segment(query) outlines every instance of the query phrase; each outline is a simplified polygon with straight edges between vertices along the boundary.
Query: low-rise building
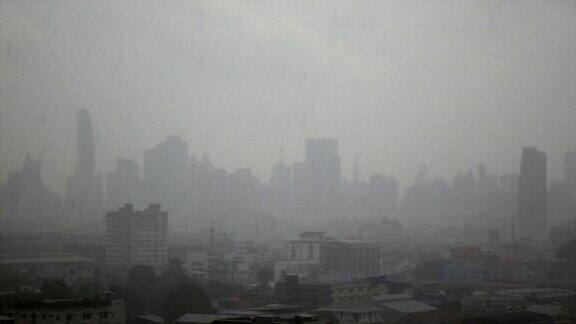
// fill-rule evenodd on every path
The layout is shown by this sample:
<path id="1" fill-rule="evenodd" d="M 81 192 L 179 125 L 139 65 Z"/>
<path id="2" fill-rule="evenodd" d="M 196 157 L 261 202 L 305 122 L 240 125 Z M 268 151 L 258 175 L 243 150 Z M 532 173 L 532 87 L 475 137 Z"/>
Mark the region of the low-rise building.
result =
<path id="1" fill-rule="evenodd" d="M 48 253 L 46 254 L 26 254 L 20 255 L 0 256 L 0 266 L 9 266 L 13 268 L 19 268 L 24 269 L 24 268 L 47 267 L 61 267 L 78 266 L 85 267 L 94 263 L 92 259 L 69 253 Z"/>
<path id="2" fill-rule="evenodd" d="M 90 268 L 85 269 L 72 267 L 46 267 L 44 268 L 40 268 L 33 276 L 34 281 L 39 285 L 46 281 L 51 281 L 58 280 L 64 282 L 66 285 L 71 286 L 75 284 L 84 282 L 88 282 L 94 279 L 94 270 Z"/>
<path id="3" fill-rule="evenodd" d="M 472 282 L 518 281 L 521 279 L 518 275 L 520 267 L 520 263 L 513 259 L 505 259 L 494 255 L 483 253 L 479 248 L 473 247 L 454 248 L 451 252 L 451 256 L 444 266 L 443 271 L 443 279 L 449 281 Z"/>
<path id="4" fill-rule="evenodd" d="M 339 241 L 342 245 L 342 264 L 344 273 L 351 276 L 375 276 L 380 274 L 380 251 L 379 244 L 376 242 L 351 240 L 347 240 L 343 241 Z"/>
<path id="5" fill-rule="evenodd" d="M 433 324 L 442 322 L 442 314 L 439 309 L 411 299 L 405 299 L 379 302 L 373 299 L 366 299 L 364 300 L 351 300 L 338 302 L 328 306 L 322 307 L 317 310 L 319 318 L 328 320 L 337 323 L 360 323 L 364 324 L 377 323 L 390 323 L 401 324 L 422 323 Z"/>
<path id="6" fill-rule="evenodd" d="M 379 303 L 383 311 L 383 316 L 386 318 L 394 318 L 398 319 L 394 323 L 402 324 L 421 323 L 433 324 L 442 322 L 442 315 L 439 309 L 421 302 L 410 299 L 400 300 Z"/>
<path id="7" fill-rule="evenodd" d="M 123 301 L 119 299 L 100 299 L 68 300 L 42 301 L 40 302 L 18 302 L 13 305 L 2 310 L 2 316 L 10 317 L 14 319 L 16 324 L 125 324 L 125 310 Z"/>
<path id="8" fill-rule="evenodd" d="M 558 247 L 571 241 L 576 240 L 576 221 L 571 223 L 567 223 L 562 225 L 552 226 L 550 229 L 550 241 L 553 247 Z"/>
<path id="9" fill-rule="evenodd" d="M 136 316 L 131 319 L 131 324 L 164 324 L 164 319 L 160 316 L 153 314 L 147 313 Z"/>
<path id="10" fill-rule="evenodd" d="M 15 320 L 13 318 L 4 316 L 0 316 L 0 324 L 15 324 Z"/>
<path id="11" fill-rule="evenodd" d="M 288 275 L 283 281 L 278 283 L 275 288 L 274 295 L 276 301 L 283 304 L 298 305 L 303 305 L 313 307 L 319 307 L 350 300 L 358 300 L 369 297 L 389 293 L 388 285 L 384 277 L 368 277 L 360 279 L 332 281 L 323 281 L 299 282 L 298 276 L 294 275 Z"/>
<path id="12" fill-rule="evenodd" d="M 535 304 L 530 306 L 526 309 L 527 311 L 539 314 L 543 314 L 551 317 L 553 322 L 558 324 L 563 323 L 571 323 L 570 313 L 567 308 L 562 305 L 554 304 Z"/>
<path id="13" fill-rule="evenodd" d="M 336 323 L 348 323 L 371 324 L 383 323 L 386 319 L 391 320 L 390 316 L 386 316 L 384 310 L 379 307 L 368 302 L 356 300 L 352 301 L 343 301 L 319 308 L 317 312 L 320 319 L 324 319 Z"/>
<path id="14" fill-rule="evenodd" d="M 379 242 L 355 240 L 339 240 L 326 236 L 324 232 L 302 232 L 298 240 L 291 241 L 288 260 L 279 262 L 275 266 L 275 275 L 277 279 L 282 273 L 311 277 L 327 273 L 337 273 L 352 277 L 373 276 L 380 275 L 380 247 Z"/>

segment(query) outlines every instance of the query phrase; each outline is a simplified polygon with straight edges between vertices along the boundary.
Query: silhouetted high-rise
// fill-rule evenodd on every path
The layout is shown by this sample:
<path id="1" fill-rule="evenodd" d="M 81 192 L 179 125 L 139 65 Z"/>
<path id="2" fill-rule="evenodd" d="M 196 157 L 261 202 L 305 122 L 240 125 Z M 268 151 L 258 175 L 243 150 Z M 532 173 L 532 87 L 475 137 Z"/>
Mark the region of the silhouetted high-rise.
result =
<path id="1" fill-rule="evenodd" d="M 271 193 L 271 209 L 278 215 L 284 216 L 288 214 L 293 200 L 293 173 L 291 167 L 283 163 L 279 163 L 274 166 L 271 173 L 270 181 L 269 181 Z"/>
<path id="2" fill-rule="evenodd" d="M 33 221 L 38 229 L 46 230 L 53 225 L 57 225 L 57 218 L 61 216 L 62 210 L 60 197 L 54 192 L 44 185 L 41 176 L 41 162 L 31 160 L 27 154 L 24 166 L 19 170 L 11 173 L 7 182 L 3 188 L 0 188 L 0 208 L 5 208 L 9 216 L 12 220 L 13 229 L 23 230 L 20 226 L 25 226 L 24 231 L 30 231 L 29 224 Z"/>
<path id="3" fill-rule="evenodd" d="M 522 159 L 520 169 L 518 201 L 518 225 L 520 237 L 537 238 L 541 237 L 547 233 L 546 197 L 547 191 L 547 160 L 546 153 L 539 151 L 534 147 L 523 147 Z"/>
<path id="4" fill-rule="evenodd" d="M 179 136 L 174 135 L 169 137 L 161 143 L 145 151 L 143 161 L 143 178 L 145 194 L 144 193 L 145 200 L 149 203 L 159 203 L 165 206 L 166 210 L 176 217 L 181 216 L 180 212 L 182 208 L 187 202 L 189 155 L 188 144 L 182 140 Z"/>
<path id="5" fill-rule="evenodd" d="M 564 162 L 564 181 L 568 188 L 570 197 L 570 202 L 568 203 L 572 206 L 569 207 L 570 211 L 569 211 L 572 215 L 576 215 L 576 151 L 574 151 L 565 153 Z"/>
<path id="6" fill-rule="evenodd" d="M 339 200 L 338 195 L 341 178 L 340 169 L 340 158 L 338 155 L 338 144 L 337 140 L 331 139 L 306 139 L 305 164 L 308 192 L 311 195 L 310 204 L 307 211 L 311 212 L 313 217 L 317 217 L 324 219 L 337 213 Z"/>
<path id="7" fill-rule="evenodd" d="M 499 189 L 501 192 L 508 193 L 517 194 L 518 192 L 518 186 L 519 176 L 516 174 L 504 174 L 499 177 Z"/>
<path id="8" fill-rule="evenodd" d="M 137 206 L 142 203 L 141 196 L 141 186 L 140 169 L 138 163 L 132 160 L 119 158 L 117 160 L 117 166 L 115 171 L 108 173 L 106 180 L 106 202 L 107 210 L 114 210 L 120 208 L 126 203 L 131 203 Z"/>
<path id="9" fill-rule="evenodd" d="M 572 189 L 576 191 L 576 151 L 571 151 L 573 152 L 567 152 L 564 157 L 564 182 L 566 182 Z"/>
<path id="10" fill-rule="evenodd" d="M 370 191 L 370 211 L 372 216 L 391 218 L 395 217 L 397 212 L 399 199 L 399 187 L 395 178 L 388 176 L 377 174 L 371 176 L 369 185 Z"/>
<path id="11" fill-rule="evenodd" d="M 95 141 L 93 127 L 88 111 L 84 110 L 80 110 L 77 112 L 76 145 L 76 150 L 77 156 L 75 174 L 89 177 L 94 175 L 95 169 Z"/>
<path id="12" fill-rule="evenodd" d="M 73 221 L 79 221 L 82 226 L 93 229 L 92 225 L 102 223 L 103 211 L 103 190 L 102 177 L 95 174 L 95 141 L 93 127 L 88 111 L 84 110 L 77 111 L 76 148 L 76 163 L 74 175 L 68 179 L 66 195 L 66 208 Z"/>
<path id="13" fill-rule="evenodd" d="M 8 212 L 12 215 L 16 215 L 19 203 L 21 199 L 28 199 L 22 195 L 28 186 L 38 186 L 42 184 L 42 181 L 40 175 L 40 161 L 31 161 L 29 154 L 26 157 L 25 163 L 21 170 L 15 172 L 11 172 L 6 187 L 6 205 Z"/>

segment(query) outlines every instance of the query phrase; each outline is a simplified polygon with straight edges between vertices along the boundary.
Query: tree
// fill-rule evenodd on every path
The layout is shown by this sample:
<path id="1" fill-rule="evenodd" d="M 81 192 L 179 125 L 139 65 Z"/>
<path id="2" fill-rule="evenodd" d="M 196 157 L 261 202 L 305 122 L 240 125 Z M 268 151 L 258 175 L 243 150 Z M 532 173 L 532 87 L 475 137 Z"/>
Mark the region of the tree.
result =
<path id="1" fill-rule="evenodd" d="M 440 259 L 433 259 L 419 264 L 412 270 L 412 274 L 415 279 L 422 281 L 431 281 L 438 280 L 442 278 L 442 273 L 444 265 L 444 260 Z"/>
<path id="2" fill-rule="evenodd" d="M 0 288 L 17 288 L 22 282 L 24 278 L 23 278 L 22 274 L 14 270 L 8 266 L 0 266 Z"/>
<path id="3" fill-rule="evenodd" d="M 74 294 L 76 297 L 83 298 L 92 298 L 100 294 L 104 290 L 102 285 L 99 282 L 95 281 L 90 281 L 81 284 L 74 289 Z"/>
<path id="4" fill-rule="evenodd" d="M 213 299 L 217 299 L 235 297 L 244 293 L 245 293 L 245 288 L 239 284 L 217 281 L 213 280 L 208 282 L 208 284 L 206 287 L 206 291 L 209 297 Z"/>
<path id="5" fill-rule="evenodd" d="M 564 244 L 557 248 L 556 254 L 557 258 L 568 260 L 572 259 L 572 260 L 576 259 L 576 240 L 572 240 Z"/>
<path id="6" fill-rule="evenodd" d="M 178 259 L 171 259 L 166 269 L 159 278 L 159 286 L 162 291 L 167 291 L 183 283 L 188 282 L 188 277 L 184 268 L 183 269 L 182 261 Z"/>
<path id="7" fill-rule="evenodd" d="M 158 310 L 158 299 L 159 301 L 157 278 L 152 267 L 143 265 L 138 265 L 130 268 L 128 274 L 128 281 L 122 295 L 126 302 L 126 306 L 128 315 L 136 314 L 144 312 L 153 312 Z"/>
<path id="8" fill-rule="evenodd" d="M 72 291 L 63 281 L 59 280 L 47 280 L 42 283 L 41 290 L 41 294 L 43 299 L 67 299 L 73 297 Z"/>
<path id="9" fill-rule="evenodd" d="M 190 283 L 186 283 L 173 289 L 167 294 L 162 303 L 162 313 L 167 323 L 171 323 L 179 317 L 187 313 L 210 314 L 214 312 L 210 299 L 208 297 L 200 287 Z"/>
<path id="10" fill-rule="evenodd" d="M 256 277 L 259 283 L 259 285 L 263 287 L 268 286 L 268 283 L 273 279 L 274 275 L 273 271 L 271 268 L 267 267 L 261 267 L 256 273 Z"/>
<path id="11" fill-rule="evenodd" d="M 137 265 L 133 266 L 129 269 L 128 278 L 128 287 L 133 289 L 138 290 L 149 288 L 155 284 L 157 279 L 156 275 L 152 267 L 145 265 Z"/>

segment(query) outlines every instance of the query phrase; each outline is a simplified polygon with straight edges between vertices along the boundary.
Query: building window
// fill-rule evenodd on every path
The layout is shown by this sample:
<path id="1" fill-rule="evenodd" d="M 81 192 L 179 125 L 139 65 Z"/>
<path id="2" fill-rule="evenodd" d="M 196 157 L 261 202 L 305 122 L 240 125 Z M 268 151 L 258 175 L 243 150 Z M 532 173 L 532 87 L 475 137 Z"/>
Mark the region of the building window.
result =
<path id="1" fill-rule="evenodd" d="M 85 314 L 87 313 L 83 314 L 82 313 L 82 318 L 85 319 L 91 319 L 91 314 Z"/>
<path id="2" fill-rule="evenodd" d="M 100 316 L 102 319 L 107 319 L 108 317 L 108 312 L 102 312 L 101 311 Z"/>

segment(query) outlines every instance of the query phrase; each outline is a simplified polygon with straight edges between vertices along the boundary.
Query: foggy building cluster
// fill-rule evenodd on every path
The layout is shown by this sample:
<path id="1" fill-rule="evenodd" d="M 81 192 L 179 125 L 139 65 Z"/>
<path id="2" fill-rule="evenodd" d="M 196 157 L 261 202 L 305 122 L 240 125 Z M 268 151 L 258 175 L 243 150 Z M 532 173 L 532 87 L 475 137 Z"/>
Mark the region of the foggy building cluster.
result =
<path id="1" fill-rule="evenodd" d="M 576 323 L 576 45 L 576 1 L 549 2 L 329 2 L 254 2 L 242 1 L 150 3 L 0 2 L 0 324 L 273 324 Z"/>
<path id="2" fill-rule="evenodd" d="M 76 122 L 76 165 L 68 180 L 65 196 L 61 199 L 41 182 L 41 161 L 34 161 L 28 156 L 21 170 L 11 174 L 1 191 L 5 214 L 2 221 L 15 229 L 40 230 L 39 226 L 31 229 L 30 224 L 42 222 L 44 230 L 64 226 L 71 230 L 93 233 L 104 230 L 104 211 L 114 211 L 128 203 L 141 209 L 150 204 L 160 204 L 171 216 L 171 228 L 176 232 L 186 232 L 213 227 L 247 238 L 254 234 L 273 237 L 288 230 L 303 230 L 310 228 L 334 231 L 339 234 L 357 236 L 358 227 L 380 219 L 396 219 L 413 226 L 446 225 L 470 226 L 485 230 L 494 229 L 503 237 L 541 239 L 547 235 L 549 226 L 570 222 L 574 216 L 576 189 L 576 152 L 566 152 L 564 159 L 564 180 L 550 182 L 547 177 L 547 155 L 533 147 L 523 147 L 518 174 L 492 175 L 485 164 L 479 163 L 475 174 L 471 171 L 459 173 L 450 181 L 429 176 L 426 165 L 417 172 L 414 183 L 401 192 L 398 183 L 392 175 L 373 174 L 366 181 L 358 179 L 359 165 L 355 164 L 355 178 L 351 181 L 343 180 L 337 139 L 309 139 L 305 141 L 304 160 L 290 165 L 280 162 L 273 166 L 269 179 L 264 183 L 248 169 L 239 169 L 232 173 L 216 167 L 206 153 L 200 158 L 189 152 L 188 144 L 175 134 L 143 152 L 142 173 L 138 161 L 119 157 L 115 169 L 103 177 L 95 173 L 95 145 L 94 128 L 87 110 L 79 110 Z"/>

